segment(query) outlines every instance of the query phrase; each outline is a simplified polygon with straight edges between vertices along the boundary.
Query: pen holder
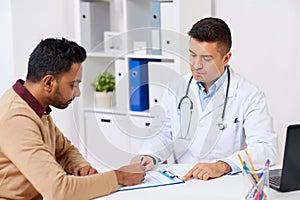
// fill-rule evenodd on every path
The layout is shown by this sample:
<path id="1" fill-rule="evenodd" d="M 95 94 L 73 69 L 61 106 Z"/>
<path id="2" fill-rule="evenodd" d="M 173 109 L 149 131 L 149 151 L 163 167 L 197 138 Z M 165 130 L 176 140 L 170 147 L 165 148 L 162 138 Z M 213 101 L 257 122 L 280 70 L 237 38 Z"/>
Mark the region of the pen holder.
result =
<path id="1" fill-rule="evenodd" d="M 269 167 L 263 168 L 265 169 L 255 171 L 247 169 L 243 169 L 242 173 L 244 189 L 243 195 L 243 199 L 246 200 L 271 200 L 270 196 L 269 179 Z"/>

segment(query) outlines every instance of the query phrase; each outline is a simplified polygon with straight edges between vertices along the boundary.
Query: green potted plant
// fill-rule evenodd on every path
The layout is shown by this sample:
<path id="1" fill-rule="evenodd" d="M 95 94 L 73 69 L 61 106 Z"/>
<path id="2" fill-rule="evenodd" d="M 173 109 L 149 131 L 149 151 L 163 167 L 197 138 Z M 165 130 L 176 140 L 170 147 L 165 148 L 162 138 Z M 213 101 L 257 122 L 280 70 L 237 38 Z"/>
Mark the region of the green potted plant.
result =
<path id="1" fill-rule="evenodd" d="M 104 108 L 111 107 L 113 104 L 113 93 L 115 89 L 115 76 L 111 73 L 106 71 L 102 73 L 98 75 L 98 76 L 93 83 L 93 87 L 95 92 L 95 105 L 98 107 Z"/>

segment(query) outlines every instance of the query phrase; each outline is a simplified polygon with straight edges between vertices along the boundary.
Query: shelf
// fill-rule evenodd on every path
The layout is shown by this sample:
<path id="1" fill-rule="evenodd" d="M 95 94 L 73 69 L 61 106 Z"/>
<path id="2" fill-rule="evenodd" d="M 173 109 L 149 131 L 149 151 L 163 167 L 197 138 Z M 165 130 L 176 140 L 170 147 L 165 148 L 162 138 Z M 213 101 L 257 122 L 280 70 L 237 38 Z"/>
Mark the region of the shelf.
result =
<path id="1" fill-rule="evenodd" d="M 129 113 L 126 113 L 119 111 L 114 107 L 110 108 L 85 108 L 84 110 L 87 112 L 102 113 L 109 114 L 113 114 L 126 116 L 127 115 L 132 116 L 145 117 L 149 118 L 153 118 L 156 116 L 151 116 L 148 110 L 141 112 L 133 111 L 129 111 Z"/>
<path id="2" fill-rule="evenodd" d="M 144 111 L 140 112 L 136 111 L 129 111 L 129 115 L 131 116 L 144 117 L 155 118 L 155 116 L 152 116 L 149 112 L 149 110 Z"/>
<path id="3" fill-rule="evenodd" d="M 107 52 L 101 51 L 103 52 L 88 52 L 87 55 L 89 57 L 108 58 L 115 58 L 122 57 L 125 55 L 123 54 L 118 52 L 112 53 L 114 52 Z"/>
<path id="4" fill-rule="evenodd" d="M 157 55 L 145 54 L 146 55 L 138 54 L 125 54 L 121 52 L 108 52 L 101 51 L 97 52 L 88 52 L 87 55 L 88 57 L 101 58 L 126 58 L 124 57 L 131 59 L 160 59 L 164 61 L 165 62 L 174 62 L 175 58 L 170 56 L 161 55 Z"/>
<path id="5" fill-rule="evenodd" d="M 165 61 L 174 62 L 174 57 L 167 56 L 161 55 L 154 55 L 148 54 L 144 55 L 138 54 L 129 54 L 125 56 L 131 59 L 137 58 L 140 59 L 160 59 Z"/>
<path id="6" fill-rule="evenodd" d="M 91 107 L 83 109 L 88 112 L 103 113 L 110 114 L 125 115 L 127 114 L 119 111 L 116 111 L 118 110 L 114 107 L 110 108 L 100 108 Z"/>

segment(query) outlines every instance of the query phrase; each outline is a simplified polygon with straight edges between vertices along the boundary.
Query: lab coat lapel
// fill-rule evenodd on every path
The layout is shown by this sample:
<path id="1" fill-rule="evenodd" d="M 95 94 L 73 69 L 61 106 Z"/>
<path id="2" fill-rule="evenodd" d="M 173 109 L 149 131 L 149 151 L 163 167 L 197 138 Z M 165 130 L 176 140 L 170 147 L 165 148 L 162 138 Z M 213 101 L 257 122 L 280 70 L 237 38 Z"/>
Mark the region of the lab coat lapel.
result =
<path id="1" fill-rule="evenodd" d="M 224 105 L 225 96 L 227 84 L 227 80 L 226 78 L 225 82 L 212 98 L 208 104 L 206 108 L 202 113 L 200 120 L 205 117 L 209 114 L 214 111 L 218 108 Z"/>
<path id="2" fill-rule="evenodd" d="M 228 82 L 228 81 L 227 77 L 226 79 L 221 87 L 212 98 L 211 100 L 204 111 L 201 110 L 200 100 L 198 100 L 200 110 L 198 111 L 203 114 L 200 115 L 200 120 L 202 119 L 212 112 L 221 107 L 221 114 L 222 112 L 225 100 L 226 94 L 226 90 Z M 230 86 L 228 94 L 228 99 L 229 99 L 234 96 L 235 96 L 236 91 L 237 79 L 236 75 L 233 70 L 232 71 L 229 67 L 231 77 L 230 82 Z"/>
<path id="3" fill-rule="evenodd" d="M 202 146 L 199 155 L 198 160 L 205 159 L 205 158 L 212 150 L 218 142 L 218 140 L 222 131 L 219 129 L 218 122 L 220 122 L 224 104 L 225 103 L 226 91 L 228 82 L 227 78 L 224 83 L 219 90 L 218 90 L 209 103 L 207 107 L 203 113 L 200 120 L 204 118 L 205 117 L 210 120 L 210 124 Z M 236 82 L 235 77 L 232 72 L 231 75 L 230 86 L 228 93 L 228 100 L 233 96 L 235 95 L 236 87 Z"/>

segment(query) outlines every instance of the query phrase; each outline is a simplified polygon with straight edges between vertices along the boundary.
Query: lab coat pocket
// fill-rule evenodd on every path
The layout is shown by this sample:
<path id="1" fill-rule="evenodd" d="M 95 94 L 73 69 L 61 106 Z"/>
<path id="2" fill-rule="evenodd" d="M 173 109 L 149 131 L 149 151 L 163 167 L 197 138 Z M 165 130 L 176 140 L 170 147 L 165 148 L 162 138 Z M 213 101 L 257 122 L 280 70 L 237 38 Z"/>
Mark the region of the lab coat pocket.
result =
<path id="1" fill-rule="evenodd" d="M 229 134 L 231 131 L 232 133 L 237 132 L 240 125 L 240 123 L 237 119 L 237 118 L 232 122 L 227 122 L 227 126 Z"/>
<path id="2" fill-rule="evenodd" d="M 220 134 L 219 146 L 223 148 L 224 152 L 224 153 L 229 155 L 233 152 L 239 148 L 239 143 L 240 145 L 239 139 L 240 141 L 239 133 L 239 129 L 240 123 L 228 122 L 227 123 L 227 128 L 223 131 Z"/>

